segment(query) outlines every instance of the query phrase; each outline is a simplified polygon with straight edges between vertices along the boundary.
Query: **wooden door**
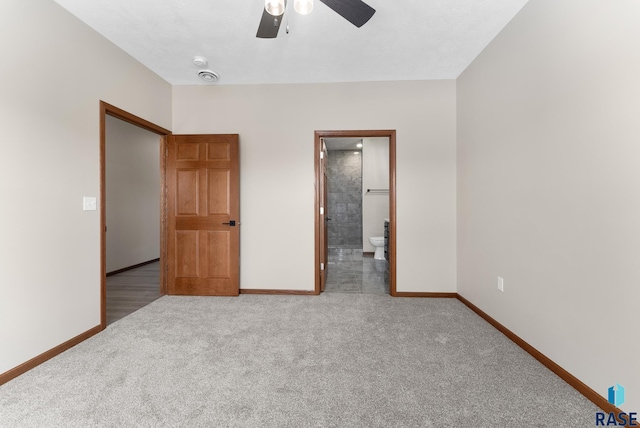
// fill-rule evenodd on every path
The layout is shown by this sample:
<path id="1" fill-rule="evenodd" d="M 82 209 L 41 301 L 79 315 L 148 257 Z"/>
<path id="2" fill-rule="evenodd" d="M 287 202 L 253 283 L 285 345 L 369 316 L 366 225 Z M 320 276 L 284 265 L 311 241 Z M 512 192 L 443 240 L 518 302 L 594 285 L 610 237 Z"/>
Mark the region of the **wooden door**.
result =
<path id="1" fill-rule="evenodd" d="M 239 294 L 239 175 L 238 134 L 224 135 L 173 135 L 168 138 L 166 169 L 167 193 L 167 272 L 168 294 L 185 295 L 215 295 L 234 296 Z"/>
<path id="2" fill-rule="evenodd" d="M 324 292 L 325 288 L 328 270 L 328 227 L 327 196 L 327 157 L 328 153 L 323 140 L 322 145 L 322 154 L 320 158 L 320 172 L 321 176 L 320 183 L 321 210 L 320 219 L 320 262 L 322 267 L 320 271 L 320 290 Z"/>

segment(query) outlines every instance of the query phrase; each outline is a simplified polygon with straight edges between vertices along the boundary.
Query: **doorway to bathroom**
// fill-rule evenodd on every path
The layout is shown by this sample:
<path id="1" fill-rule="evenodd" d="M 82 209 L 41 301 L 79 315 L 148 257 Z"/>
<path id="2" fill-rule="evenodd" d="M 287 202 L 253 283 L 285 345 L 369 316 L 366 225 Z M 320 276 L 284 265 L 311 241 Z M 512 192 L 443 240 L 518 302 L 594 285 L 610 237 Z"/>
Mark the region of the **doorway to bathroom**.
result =
<path id="1" fill-rule="evenodd" d="M 325 291 L 335 291 L 361 293 L 396 294 L 396 268 L 395 139 L 395 130 L 372 131 L 315 131 L 316 220 L 315 225 L 316 249 L 316 294 Z"/>

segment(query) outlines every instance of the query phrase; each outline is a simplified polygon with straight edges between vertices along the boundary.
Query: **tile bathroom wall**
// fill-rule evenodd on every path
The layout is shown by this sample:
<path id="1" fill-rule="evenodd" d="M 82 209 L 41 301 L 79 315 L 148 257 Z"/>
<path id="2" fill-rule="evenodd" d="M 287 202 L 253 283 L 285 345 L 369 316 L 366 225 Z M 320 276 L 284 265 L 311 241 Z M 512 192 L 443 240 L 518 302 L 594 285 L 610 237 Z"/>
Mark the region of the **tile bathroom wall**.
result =
<path id="1" fill-rule="evenodd" d="M 327 190 L 328 192 L 327 217 L 331 219 L 328 223 L 328 245 L 332 248 L 362 248 L 362 160 L 361 153 L 355 155 L 353 151 L 329 151 L 328 156 L 327 168 L 328 176 Z"/>

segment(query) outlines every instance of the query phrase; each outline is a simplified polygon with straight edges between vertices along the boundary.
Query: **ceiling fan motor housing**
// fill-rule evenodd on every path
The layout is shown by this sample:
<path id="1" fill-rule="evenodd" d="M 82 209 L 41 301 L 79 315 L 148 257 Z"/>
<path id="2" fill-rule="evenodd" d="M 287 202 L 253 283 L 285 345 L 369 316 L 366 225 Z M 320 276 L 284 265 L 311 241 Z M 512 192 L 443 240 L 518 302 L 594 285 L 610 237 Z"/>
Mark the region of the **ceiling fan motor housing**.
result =
<path id="1" fill-rule="evenodd" d="M 319 0 L 339 15 L 359 28 L 367 22 L 377 12 L 373 8 L 361 0 Z M 285 12 L 286 6 L 285 0 L 266 0 L 261 20 L 255 37 L 268 39 L 277 37 L 278 32 L 282 16 Z M 298 12 L 303 14 L 311 12 L 313 5 L 313 0 L 295 0 L 294 6 Z"/>

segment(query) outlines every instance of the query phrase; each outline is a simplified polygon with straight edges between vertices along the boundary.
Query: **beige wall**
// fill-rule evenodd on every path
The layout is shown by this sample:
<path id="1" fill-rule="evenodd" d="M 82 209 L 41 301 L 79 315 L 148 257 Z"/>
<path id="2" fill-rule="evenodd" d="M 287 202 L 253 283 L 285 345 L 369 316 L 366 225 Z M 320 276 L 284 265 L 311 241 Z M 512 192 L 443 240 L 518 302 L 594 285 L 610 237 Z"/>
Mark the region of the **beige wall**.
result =
<path id="1" fill-rule="evenodd" d="M 0 4 L 0 114 L 2 121 L 0 168 L 0 337 L 0 374 L 99 324 L 100 281 L 99 258 L 99 211 L 82 211 L 82 196 L 99 196 L 99 103 L 101 99 L 167 128 L 171 127 L 171 89 L 169 85 L 50 0 L 2 0 Z"/>
<path id="2" fill-rule="evenodd" d="M 458 292 L 602 395 L 616 382 L 626 386 L 627 402 L 621 407 L 630 411 L 640 410 L 640 385 L 638 304 L 640 300 L 640 69 L 640 3 L 636 1 L 576 0 L 532 0 L 458 79 Z M 504 293 L 497 291 L 496 276 L 504 277 Z"/>
<path id="3" fill-rule="evenodd" d="M 159 258 L 160 252 L 160 196 L 161 192 L 160 169 L 160 136 L 108 115 L 106 125 L 106 271 L 110 272 Z"/>
<path id="4" fill-rule="evenodd" d="M 173 87 L 173 132 L 178 133 L 240 133 L 241 168 L 241 288 L 312 290 L 314 286 L 314 163 L 313 143 L 314 130 L 358 130 L 397 129 L 397 291 L 455 291 L 455 81 L 410 82 L 297 85 L 193 86 Z"/>
<path id="5" fill-rule="evenodd" d="M 362 175 L 363 199 L 362 204 L 363 226 L 363 251 L 368 252 L 375 252 L 375 247 L 370 243 L 369 238 L 373 236 L 384 236 L 384 222 L 385 218 L 389 218 L 389 193 L 367 193 L 367 189 L 389 189 L 389 138 L 363 138 L 362 159 Z"/>

